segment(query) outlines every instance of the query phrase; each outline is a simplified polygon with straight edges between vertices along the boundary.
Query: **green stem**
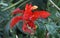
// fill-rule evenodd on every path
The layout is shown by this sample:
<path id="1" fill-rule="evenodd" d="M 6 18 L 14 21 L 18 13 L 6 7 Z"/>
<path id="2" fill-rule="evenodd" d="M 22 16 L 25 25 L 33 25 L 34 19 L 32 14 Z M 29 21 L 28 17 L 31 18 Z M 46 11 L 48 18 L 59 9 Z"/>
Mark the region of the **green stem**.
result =
<path id="1" fill-rule="evenodd" d="M 17 7 L 17 8 L 20 7 L 30 1 L 31 0 L 28 0 L 24 2 Z"/>
<path id="2" fill-rule="evenodd" d="M 15 6 L 24 0 L 21 0 L 16 3 L 2 10 L 3 11 L 5 11 Z"/>
<path id="3" fill-rule="evenodd" d="M 60 8 L 51 0 L 49 0 L 51 3 L 52 4 L 60 11 Z"/>

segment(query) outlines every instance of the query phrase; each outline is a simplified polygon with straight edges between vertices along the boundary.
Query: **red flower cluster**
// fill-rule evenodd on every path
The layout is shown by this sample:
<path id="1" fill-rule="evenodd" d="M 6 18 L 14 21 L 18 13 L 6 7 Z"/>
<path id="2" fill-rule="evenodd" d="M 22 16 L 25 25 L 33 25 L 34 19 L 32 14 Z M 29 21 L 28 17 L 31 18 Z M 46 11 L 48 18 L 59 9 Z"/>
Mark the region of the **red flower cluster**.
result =
<path id="1" fill-rule="evenodd" d="M 26 5 L 25 10 L 21 10 L 18 8 L 13 11 L 13 15 L 14 14 L 22 13 L 24 15 L 20 16 L 16 16 L 12 18 L 10 25 L 10 26 L 12 29 L 15 25 L 17 23 L 21 20 L 23 20 L 23 24 L 24 22 L 22 29 L 24 32 L 32 33 L 33 32 L 36 31 L 36 27 L 34 23 L 35 20 L 39 18 L 46 18 L 51 15 L 50 14 L 50 13 L 46 11 L 36 11 L 32 12 L 32 7 L 34 7 L 30 4 L 31 5 L 27 4 Z M 31 28 L 28 28 L 29 27 Z M 35 31 L 33 31 L 33 30 L 34 30 Z"/>

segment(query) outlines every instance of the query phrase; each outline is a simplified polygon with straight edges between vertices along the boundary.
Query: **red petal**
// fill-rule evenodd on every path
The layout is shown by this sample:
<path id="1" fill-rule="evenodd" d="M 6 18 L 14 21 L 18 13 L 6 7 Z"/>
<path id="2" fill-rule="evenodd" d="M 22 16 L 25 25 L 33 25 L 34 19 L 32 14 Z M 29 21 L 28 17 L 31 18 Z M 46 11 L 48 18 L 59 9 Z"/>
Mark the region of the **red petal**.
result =
<path id="1" fill-rule="evenodd" d="M 19 9 L 21 8 L 17 8 L 11 13 L 14 14 L 23 13 L 25 11 L 21 10 Z"/>
<path id="2" fill-rule="evenodd" d="M 26 4 L 25 10 L 24 14 L 32 14 L 32 8 L 31 10 L 32 5 L 30 4 L 31 5 Z"/>
<path id="3" fill-rule="evenodd" d="M 26 32 L 27 25 L 25 23 L 22 28 L 23 31 Z"/>
<path id="4" fill-rule="evenodd" d="M 22 28 L 23 31 L 27 33 L 28 31 L 28 33 L 32 33 L 32 31 L 27 28 L 27 24 L 24 24 Z"/>
<path id="5" fill-rule="evenodd" d="M 48 18 L 49 15 L 50 17 L 50 13 L 46 11 L 40 11 L 40 17 L 43 18 Z"/>
<path id="6" fill-rule="evenodd" d="M 32 14 L 24 14 L 23 16 L 23 20 L 27 20 L 25 21 L 29 20 L 29 16 L 30 18 Z"/>
<path id="7" fill-rule="evenodd" d="M 39 18 L 40 14 L 39 16 L 39 12 L 34 12 L 32 16 L 30 18 L 31 21 L 34 21 Z"/>
<path id="8" fill-rule="evenodd" d="M 32 7 L 33 7 L 31 3 L 29 6 L 29 11 L 31 12 L 32 11 Z"/>
<path id="9" fill-rule="evenodd" d="M 15 26 L 15 24 L 19 22 L 21 19 L 22 21 L 22 16 L 16 16 L 14 17 L 13 17 L 10 23 L 10 26 L 11 28 Z"/>
<path id="10" fill-rule="evenodd" d="M 28 25 L 34 30 L 36 30 L 36 26 L 35 26 L 34 22 L 30 21 L 29 20 Z"/>
<path id="11" fill-rule="evenodd" d="M 30 4 L 31 5 L 26 4 L 25 11 L 23 17 L 24 20 L 29 20 L 29 16 L 30 18 L 32 14 L 32 8 L 31 10 L 32 5 Z"/>
<path id="12" fill-rule="evenodd" d="M 28 10 L 28 4 L 26 4 L 25 9 L 26 10 Z"/>
<path id="13" fill-rule="evenodd" d="M 35 11 L 34 14 L 37 18 L 38 15 L 38 17 L 43 18 L 48 18 L 49 15 L 50 17 L 50 13 L 46 11 Z"/>
<path id="14" fill-rule="evenodd" d="M 34 11 L 33 15 L 30 17 L 30 20 L 34 21 L 39 18 L 48 18 L 49 15 L 50 17 L 50 13 L 46 11 Z"/>

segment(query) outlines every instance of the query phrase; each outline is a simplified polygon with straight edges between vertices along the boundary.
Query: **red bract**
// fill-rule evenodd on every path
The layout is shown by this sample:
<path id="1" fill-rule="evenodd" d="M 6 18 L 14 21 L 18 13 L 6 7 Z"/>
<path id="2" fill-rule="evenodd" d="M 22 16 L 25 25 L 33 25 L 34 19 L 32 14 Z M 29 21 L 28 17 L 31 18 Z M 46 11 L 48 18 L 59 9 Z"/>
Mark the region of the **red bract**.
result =
<path id="1" fill-rule="evenodd" d="M 22 29 L 24 32 L 27 32 L 31 34 L 31 33 L 34 33 L 36 31 L 36 26 L 32 24 L 30 24 L 31 22 L 29 22 L 29 25 L 31 25 L 31 26 L 28 26 L 28 24 L 26 24 L 26 23 L 23 25 Z M 33 25 L 33 27 L 31 27 Z"/>
<path id="2" fill-rule="evenodd" d="M 32 32 L 29 28 L 28 30 L 27 24 L 24 24 L 22 28 L 23 31 L 26 32 L 32 33 Z"/>
<path id="3" fill-rule="evenodd" d="M 19 20 L 22 20 L 22 16 L 17 16 L 13 17 L 10 23 L 10 28 L 14 27 L 17 22 L 19 22 Z"/>
<path id="4" fill-rule="evenodd" d="M 50 14 L 50 13 L 46 11 L 40 11 L 40 18 L 46 18 L 51 15 Z"/>
<path id="5" fill-rule="evenodd" d="M 24 13 L 24 10 L 21 10 L 18 8 L 14 10 L 12 14 Z"/>
<path id="6" fill-rule="evenodd" d="M 46 11 L 36 11 L 34 12 L 33 13 L 33 14 L 30 18 L 30 20 L 34 21 L 35 20 L 38 18 L 46 18 L 51 15 L 50 14 L 50 13 Z"/>
<path id="7" fill-rule="evenodd" d="M 26 5 L 23 17 L 24 20 L 29 20 L 29 16 L 30 18 L 32 14 L 32 5 L 30 5 L 26 4 Z"/>
<path id="8" fill-rule="evenodd" d="M 34 21 L 39 18 L 46 18 L 51 15 L 50 14 L 50 13 L 46 11 L 36 11 L 32 12 L 32 7 L 34 7 L 30 4 L 31 5 L 27 4 L 26 5 L 25 10 L 22 10 L 23 14 L 22 12 L 23 15 L 21 16 L 17 16 L 12 18 L 10 25 L 10 27 L 14 27 L 16 24 L 17 23 L 21 20 L 23 20 L 23 24 L 24 22 L 22 29 L 24 32 L 32 33 L 32 29 L 31 31 L 32 28 L 35 32 L 36 28 L 36 25 L 35 27 Z M 14 13 L 12 14 L 16 14 L 21 12 L 22 11 L 18 8 L 12 12 Z M 31 29 L 30 29 L 26 26 L 28 25 Z"/>
<path id="9" fill-rule="evenodd" d="M 36 30 L 36 26 L 35 26 L 34 22 L 30 21 L 26 24 L 30 24 L 29 25 L 31 28 Z"/>

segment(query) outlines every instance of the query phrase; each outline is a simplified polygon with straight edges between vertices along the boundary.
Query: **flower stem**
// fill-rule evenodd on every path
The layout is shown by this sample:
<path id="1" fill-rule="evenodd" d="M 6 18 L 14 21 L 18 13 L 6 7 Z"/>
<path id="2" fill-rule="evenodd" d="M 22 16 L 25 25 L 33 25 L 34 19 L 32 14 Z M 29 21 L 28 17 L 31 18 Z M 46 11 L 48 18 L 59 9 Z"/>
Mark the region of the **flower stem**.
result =
<path id="1" fill-rule="evenodd" d="M 51 3 L 52 4 L 60 11 L 60 8 L 51 0 L 49 0 Z"/>
<path id="2" fill-rule="evenodd" d="M 24 0 L 21 0 L 16 3 L 2 10 L 3 11 L 5 11 L 15 6 Z"/>

